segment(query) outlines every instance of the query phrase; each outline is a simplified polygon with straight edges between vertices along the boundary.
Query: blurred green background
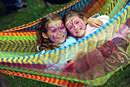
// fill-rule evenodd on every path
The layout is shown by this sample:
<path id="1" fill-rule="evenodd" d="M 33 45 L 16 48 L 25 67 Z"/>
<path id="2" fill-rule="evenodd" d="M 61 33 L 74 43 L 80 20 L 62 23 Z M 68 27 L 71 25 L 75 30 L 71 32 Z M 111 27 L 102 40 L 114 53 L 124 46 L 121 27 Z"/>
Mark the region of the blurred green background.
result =
<path id="1" fill-rule="evenodd" d="M 16 12 L 9 14 L 6 13 L 6 10 L 3 4 L 0 2 L 0 31 L 5 30 L 22 25 L 36 20 L 36 17 L 34 16 L 32 11 L 30 7 L 29 6 L 23 10 L 19 12 Z M 10 76 L 6 74 L 3 74 L 5 77 L 8 83 L 8 86 L 11 87 L 60 87 L 55 85 L 54 85 L 43 82 L 38 81 L 34 80 L 21 77 L 14 76 Z M 109 79 L 107 83 L 101 86 L 98 87 L 130 87 L 130 65 L 124 67 L 124 71 L 121 71 L 121 70 L 115 74 Z M 64 4 L 60 5 L 50 4 L 50 7 L 47 8 L 42 0 L 29 0 L 31 3 L 38 17 L 38 18 L 42 18 L 41 17 L 46 15 L 47 14 L 55 11 L 60 9 L 74 1 L 76 0 L 72 0 L 71 2 Z M 26 3 L 28 2 L 25 0 L 22 1 Z"/>

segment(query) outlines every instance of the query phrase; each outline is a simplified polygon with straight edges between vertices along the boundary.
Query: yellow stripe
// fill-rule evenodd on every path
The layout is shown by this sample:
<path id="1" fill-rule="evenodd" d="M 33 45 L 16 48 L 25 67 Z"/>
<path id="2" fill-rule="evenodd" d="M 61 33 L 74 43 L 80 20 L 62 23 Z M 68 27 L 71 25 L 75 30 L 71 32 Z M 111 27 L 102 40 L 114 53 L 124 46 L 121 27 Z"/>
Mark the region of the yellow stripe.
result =
<path id="1" fill-rule="evenodd" d="M 54 58 L 55 53 L 53 52 L 51 52 L 50 55 L 50 59 L 53 61 L 55 57 Z"/>
<path id="2" fill-rule="evenodd" d="M 93 45 L 93 49 L 94 49 L 98 48 L 96 47 L 98 39 L 97 37 L 96 39 L 96 35 L 93 35 L 93 39 L 94 43 Z"/>
<path id="3" fill-rule="evenodd" d="M 53 59 L 54 63 L 57 63 L 58 59 L 60 59 L 58 55 L 59 55 L 59 50 L 55 52 L 55 58 L 53 58 L 54 60 Z"/>

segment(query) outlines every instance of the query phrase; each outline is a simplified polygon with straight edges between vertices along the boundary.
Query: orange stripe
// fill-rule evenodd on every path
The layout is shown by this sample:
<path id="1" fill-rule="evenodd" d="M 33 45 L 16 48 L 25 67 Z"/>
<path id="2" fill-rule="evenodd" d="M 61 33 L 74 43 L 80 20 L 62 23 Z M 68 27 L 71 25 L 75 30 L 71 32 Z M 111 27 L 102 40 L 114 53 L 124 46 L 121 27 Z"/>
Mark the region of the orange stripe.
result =
<path id="1" fill-rule="evenodd" d="M 55 82 L 57 85 L 59 81 L 59 79 L 56 79 Z"/>
<path id="2" fill-rule="evenodd" d="M 37 22 L 35 21 L 27 24 L 25 25 L 27 26 L 23 25 L 9 29 L 10 30 L 5 30 L 8 31 L 14 31 L 23 29 L 34 26 L 35 25 L 41 22 L 38 18 L 38 21 Z"/>
<path id="3" fill-rule="evenodd" d="M 42 76 L 37 76 L 29 74 L 28 74 L 17 72 L 6 70 L 1 70 L 2 73 L 4 73 L 12 75 L 19 76 L 32 79 L 41 81 L 46 82 L 52 83 L 63 86 L 66 85 L 64 86 L 69 86 L 69 84 L 75 87 L 84 86 L 82 85 L 87 86 L 87 84 L 79 83 L 72 82 L 58 79 L 51 78 Z M 56 80 L 56 81 L 55 82 L 55 80 Z"/>

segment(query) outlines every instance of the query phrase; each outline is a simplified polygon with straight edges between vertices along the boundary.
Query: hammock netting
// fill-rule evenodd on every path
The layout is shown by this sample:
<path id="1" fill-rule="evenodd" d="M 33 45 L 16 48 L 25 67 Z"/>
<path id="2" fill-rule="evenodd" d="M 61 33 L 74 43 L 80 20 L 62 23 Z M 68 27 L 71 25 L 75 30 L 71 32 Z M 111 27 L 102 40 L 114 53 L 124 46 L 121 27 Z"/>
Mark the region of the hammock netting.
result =
<path id="1" fill-rule="evenodd" d="M 130 44 L 129 46 L 130 38 L 130 4 L 128 0 L 77 0 L 69 5 L 59 10 L 50 14 L 58 14 L 63 15 L 67 11 L 73 10 L 75 9 L 81 11 L 85 13 L 88 18 L 97 13 L 101 15 L 107 15 L 110 17 L 110 21 L 105 24 L 101 27 L 92 33 L 85 37 L 71 44 L 54 50 L 48 51 L 44 53 L 37 53 L 36 49 L 37 45 L 36 29 L 40 22 L 41 18 L 37 20 L 30 23 L 13 28 L 0 32 L 0 64 L 1 72 L 13 75 L 27 78 L 42 81 L 53 84 L 63 86 L 75 87 L 88 86 L 90 85 L 95 86 L 102 85 L 116 72 L 123 69 L 123 67 L 129 64 L 130 58 Z M 65 63 L 70 57 L 75 59 L 68 63 Z"/>

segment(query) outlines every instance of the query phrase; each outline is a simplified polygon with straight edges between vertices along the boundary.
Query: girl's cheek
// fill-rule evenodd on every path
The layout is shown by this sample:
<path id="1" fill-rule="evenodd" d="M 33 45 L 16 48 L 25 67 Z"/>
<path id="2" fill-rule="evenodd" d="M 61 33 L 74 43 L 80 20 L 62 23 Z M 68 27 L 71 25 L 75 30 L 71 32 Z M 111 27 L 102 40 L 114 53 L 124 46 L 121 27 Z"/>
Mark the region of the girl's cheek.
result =
<path id="1" fill-rule="evenodd" d="M 80 26 L 82 29 L 86 29 L 86 25 L 80 22 L 80 23 L 76 25 Z"/>
<path id="2" fill-rule="evenodd" d="M 54 35 L 53 36 L 52 34 L 52 38 L 55 42 L 56 38 Z"/>
<path id="3" fill-rule="evenodd" d="M 76 33 L 75 29 L 71 30 L 70 29 L 71 34 L 76 37 L 77 37 L 77 33 Z"/>
<path id="4" fill-rule="evenodd" d="M 67 36 L 67 32 L 65 28 L 64 35 L 65 33 L 65 39 Z"/>
<path id="5" fill-rule="evenodd" d="M 61 30 L 61 32 L 67 34 L 66 28 L 62 29 L 64 30 Z"/>
<path id="6" fill-rule="evenodd" d="M 57 42 L 57 37 L 58 33 L 54 33 L 51 35 L 51 40 L 52 38 L 53 42 Z"/>
<path id="7" fill-rule="evenodd" d="M 53 33 L 52 32 L 51 38 L 53 41 L 54 42 L 59 42 L 57 39 L 58 34 L 63 33 L 65 35 L 65 39 L 67 37 L 67 33 L 66 29 L 61 30 L 59 32 Z"/>
<path id="8" fill-rule="evenodd" d="M 77 37 L 77 35 L 75 29 L 73 28 L 70 30 L 68 26 L 66 26 L 68 30 L 73 36 Z"/>

